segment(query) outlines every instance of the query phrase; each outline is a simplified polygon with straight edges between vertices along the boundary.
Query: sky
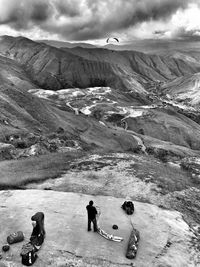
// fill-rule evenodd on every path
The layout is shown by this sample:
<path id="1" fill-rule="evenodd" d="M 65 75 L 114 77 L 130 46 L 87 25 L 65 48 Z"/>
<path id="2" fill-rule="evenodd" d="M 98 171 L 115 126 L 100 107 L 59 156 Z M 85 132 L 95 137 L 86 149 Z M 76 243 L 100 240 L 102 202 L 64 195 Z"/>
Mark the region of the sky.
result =
<path id="1" fill-rule="evenodd" d="M 96 44 L 103 44 L 108 37 L 117 37 L 122 44 L 129 43 L 137 39 L 179 39 L 200 40 L 200 0 L 0 0 L 0 35 L 23 36 L 36 40 L 41 39 L 50 39 L 64 41 L 88 42 Z"/>

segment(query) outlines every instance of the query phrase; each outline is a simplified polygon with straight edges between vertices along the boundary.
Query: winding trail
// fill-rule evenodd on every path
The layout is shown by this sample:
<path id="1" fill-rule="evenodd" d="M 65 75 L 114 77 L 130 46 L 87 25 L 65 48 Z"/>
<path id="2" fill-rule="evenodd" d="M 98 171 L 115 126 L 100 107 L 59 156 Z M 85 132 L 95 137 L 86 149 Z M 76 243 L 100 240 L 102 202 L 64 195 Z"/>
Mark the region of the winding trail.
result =
<path id="1" fill-rule="evenodd" d="M 79 115 L 79 109 L 77 108 L 72 107 L 69 101 L 68 103 L 67 101 L 66 106 L 67 106 L 71 108 L 75 113 L 77 115 Z"/>
<path id="2" fill-rule="evenodd" d="M 148 155 L 148 153 L 146 151 L 146 147 L 143 142 L 141 138 L 136 135 L 135 136 L 135 132 L 130 130 L 127 130 L 128 126 L 127 122 L 125 120 L 124 123 L 125 121 L 125 126 L 124 130 L 132 135 L 133 138 L 137 140 L 138 144 L 141 148 L 141 150 L 144 154 Z"/>

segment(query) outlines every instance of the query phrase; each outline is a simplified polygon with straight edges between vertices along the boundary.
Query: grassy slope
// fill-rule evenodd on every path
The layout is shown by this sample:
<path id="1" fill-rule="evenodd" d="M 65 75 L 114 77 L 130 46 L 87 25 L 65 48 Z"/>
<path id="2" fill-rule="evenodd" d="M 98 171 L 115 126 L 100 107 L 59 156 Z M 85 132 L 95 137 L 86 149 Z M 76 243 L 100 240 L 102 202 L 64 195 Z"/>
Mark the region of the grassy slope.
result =
<path id="1" fill-rule="evenodd" d="M 126 119 L 128 125 L 128 129 L 137 132 L 143 130 L 144 134 L 160 140 L 171 142 L 176 145 L 187 147 L 196 150 L 200 150 L 200 125 L 188 118 L 176 112 L 172 109 L 153 109 L 149 110 L 147 115 L 139 117 Z"/>
<path id="2" fill-rule="evenodd" d="M 67 153 L 53 153 L 37 157 L 33 157 L 19 160 L 13 160 L 0 162 L 0 168 L 1 172 L 0 179 L 0 189 L 9 188 L 16 188 L 24 185 L 31 182 L 40 182 L 47 179 L 51 178 L 55 178 L 62 174 L 63 172 L 68 170 L 70 162 L 79 157 L 83 156 L 82 152 L 71 152 Z"/>
<path id="3" fill-rule="evenodd" d="M 38 184 L 37 181 L 27 185 L 23 188 L 48 189 L 67 192 L 76 192 L 98 196 L 102 195 L 126 198 L 127 196 L 133 200 L 151 203 L 164 208 L 177 210 L 183 212 L 185 218 L 188 222 L 192 222 L 200 223 L 199 215 L 200 213 L 200 205 L 199 198 L 200 186 L 199 179 L 195 177 L 189 172 L 182 169 L 176 165 L 164 163 L 151 156 L 147 156 L 134 154 L 117 153 L 108 154 L 102 153 L 100 154 L 93 154 L 90 156 L 86 155 L 72 163 L 69 169 L 60 176 L 59 180 L 51 179 Z"/>

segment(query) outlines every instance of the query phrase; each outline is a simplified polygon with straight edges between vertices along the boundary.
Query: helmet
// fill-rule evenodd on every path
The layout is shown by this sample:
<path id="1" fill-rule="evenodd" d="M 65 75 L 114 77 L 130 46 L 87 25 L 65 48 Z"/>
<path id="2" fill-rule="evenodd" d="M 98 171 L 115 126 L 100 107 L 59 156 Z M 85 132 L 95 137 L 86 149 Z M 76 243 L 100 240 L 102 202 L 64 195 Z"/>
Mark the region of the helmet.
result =
<path id="1" fill-rule="evenodd" d="M 5 252 L 9 250 L 10 248 L 11 247 L 7 244 L 6 244 L 2 246 L 2 250 Z"/>

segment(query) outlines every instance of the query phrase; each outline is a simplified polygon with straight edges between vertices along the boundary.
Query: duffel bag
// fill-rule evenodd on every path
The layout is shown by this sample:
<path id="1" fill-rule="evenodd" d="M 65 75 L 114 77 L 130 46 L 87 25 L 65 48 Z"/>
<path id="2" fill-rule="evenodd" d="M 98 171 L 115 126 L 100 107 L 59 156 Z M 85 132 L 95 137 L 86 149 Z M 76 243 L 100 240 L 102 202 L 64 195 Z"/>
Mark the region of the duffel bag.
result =
<path id="1" fill-rule="evenodd" d="M 7 242 L 10 244 L 12 244 L 23 241 L 24 239 L 24 233 L 22 231 L 18 231 L 18 232 L 13 233 L 8 236 L 7 238 Z"/>

